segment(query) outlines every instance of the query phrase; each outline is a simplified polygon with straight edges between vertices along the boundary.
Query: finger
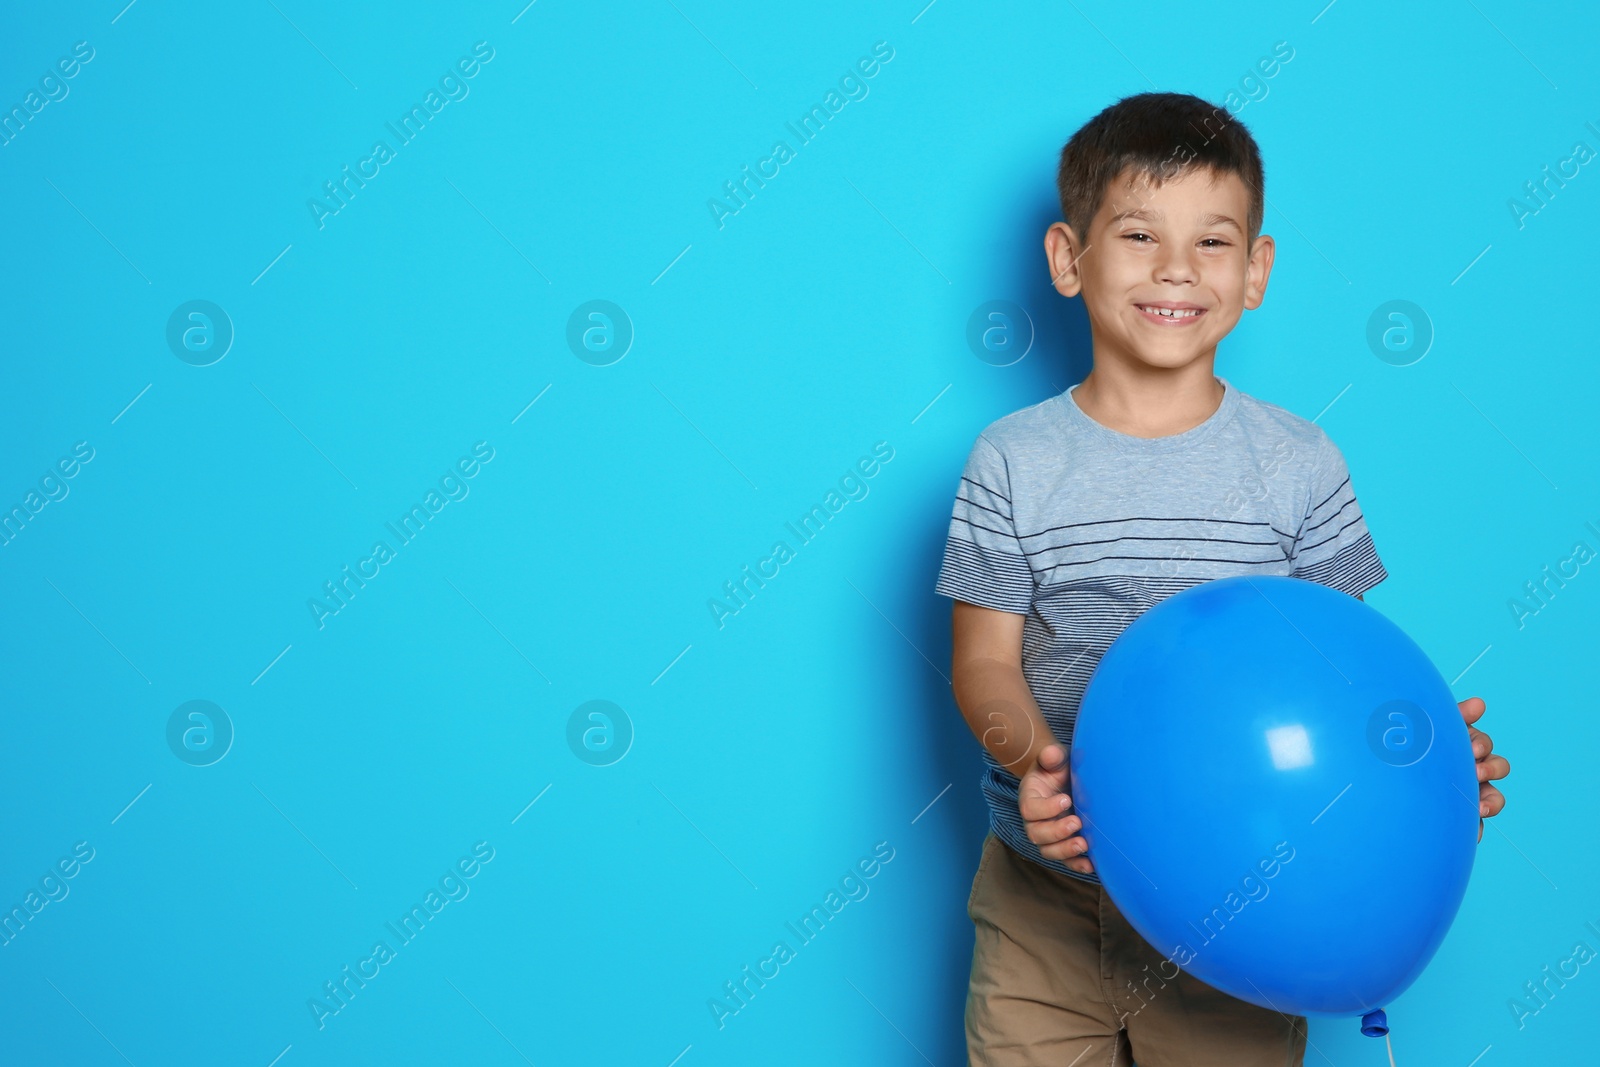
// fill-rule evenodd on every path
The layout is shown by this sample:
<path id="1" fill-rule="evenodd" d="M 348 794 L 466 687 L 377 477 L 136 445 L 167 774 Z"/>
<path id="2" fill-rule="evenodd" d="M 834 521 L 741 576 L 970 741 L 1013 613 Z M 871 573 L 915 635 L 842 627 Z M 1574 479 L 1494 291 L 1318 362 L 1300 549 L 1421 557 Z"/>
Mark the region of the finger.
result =
<path id="1" fill-rule="evenodd" d="M 1503 792 L 1485 782 L 1480 788 L 1480 818 L 1493 817 L 1504 809 L 1506 802 Z"/>
<path id="2" fill-rule="evenodd" d="M 1023 796 L 1019 797 L 1019 809 L 1025 821 L 1053 820 L 1058 818 L 1071 807 L 1071 798 L 1066 794 L 1057 792 L 1046 795 Z"/>
<path id="3" fill-rule="evenodd" d="M 1493 751 L 1493 739 L 1485 732 L 1473 728 L 1469 728 L 1473 753 L 1476 760 L 1482 760 Z"/>
<path id="4" fill-rule="evenodd" d="M 1466 723 L 1470 725 L 1478 720 L 1484 713 L 1486 709 L 1486 702 L 1481 697 L 1472 697 L 1459 703 L 1458 707 Z"/>
<path id="5" fill-rule="evenodd" d="M 1064 767 L 1058 771 L 1046 771 L 1036 766 L 1025 773 L 1019 780 L 1019 796 L 1052 797 L 1064 794 L 1067 784 L 1067 772 Z"/>
<path id="6" fill-rule="evenodd" d="M 1479 782 L 1502 779 L 1508 776 L 1510 768 L 1508 760 L 1502 756 L 1493 756 L 1479 761 L 1476 765 Z"/>
<path id="7" fill-rule="evenodd" d="M 1031 770 L 1019 780 L 1019 797 L 1045 797 L 1052 798 L 1060 796 L 1065 792 L 1063 783 L 1053 782 L 1049 776 L 1035 770 Z"/>
<path id="8" fill-rule="evenodd" d="M 1058 744 L 1051 744 L 1042 749 L 1038 756 L 1034 773 L 1060 787 L 1064 787 L 1067 779 L 1068 769 L 1065 751 Z"/>
<path id="9" fill-rule="evenodd" d="M 1484 831 L 1484 820 L 1480 816 L 1480 824 L 1478 834 L 1478 841 L 1481 843 Z"/>
<path id="10" fill-rule="evenodd" d="M 1092 862 L 1086 857 L 1079 857 L 1067 861 L 1066 865 L 1072 870 L 1087 874 L 1092 873 L 1094 869 Z"/>
<path id="11" fill-rule="evenodd" d="M 1034 795 L 1052 795 L 1064 792 L 1066 784 L 1066 773 L 1064 769 L 1058 770 L 1043 768 L 1036 761 L 1033 766 L 1029 767 L 1019 780 L 1019 792 L 1025 790 Z"/>
<path id="12" fill-rule="evenodd" d="M 1077 837 L 1081 830 L 1081 826 L 1069 825 L 1075 823 L 1076 819 L 1063 819 L 1029 823 L 1025 823 L 1025 829 L 1031 841 L 1040 846 L 1050 845 L 1055 846 Z"/>
<path id="13" fill-rule="evenodd" d="M 1080 856 L 1088 850 L 1087 842 L 1080 836 L 1073 835 L 1064 840 L 1049 842 L 1038 842 L 1041 854 L 1049 858 L 1063 861 Z"/>

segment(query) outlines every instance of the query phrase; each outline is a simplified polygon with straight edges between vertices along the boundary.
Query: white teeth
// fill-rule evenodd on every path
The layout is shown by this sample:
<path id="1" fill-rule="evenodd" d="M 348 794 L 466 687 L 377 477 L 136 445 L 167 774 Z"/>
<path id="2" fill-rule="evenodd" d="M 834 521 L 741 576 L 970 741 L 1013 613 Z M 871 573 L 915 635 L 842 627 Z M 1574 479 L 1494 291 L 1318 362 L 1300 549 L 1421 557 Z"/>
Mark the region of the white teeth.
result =
<path id="1" fill-rule="evenodd" d="M 1197 315 L 1201 312 L 1196 309 L 1177 309 L 1141 306 L 1142 310 L 1148 311 L 1166 317 L 1185 318 Z"/>

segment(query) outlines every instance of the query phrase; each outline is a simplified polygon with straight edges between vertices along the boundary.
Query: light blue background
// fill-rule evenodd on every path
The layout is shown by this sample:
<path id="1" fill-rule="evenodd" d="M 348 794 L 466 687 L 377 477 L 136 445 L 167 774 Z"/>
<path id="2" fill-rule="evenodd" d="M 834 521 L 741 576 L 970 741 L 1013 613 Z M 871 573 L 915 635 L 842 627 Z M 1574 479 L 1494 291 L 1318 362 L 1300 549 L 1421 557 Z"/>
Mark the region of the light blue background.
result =
<path id="1" fill-rule="evenodd" d="M 1090 356 L 1082 307 L 1053 293 L 1042 256 L 1058 149 L 1077 126 L 1120 96 L 1157 87 L 1222 100 L 1280 40 L 1295 54 L 1239 113 L 1263 146 L 1278 261 L 1267 300 L 1223 344 L 1216 369 L 1246 391 L 1320 422 L 1343 448 L 1390 578 L 1368 598 L 1427 649 L 1460 697 L 1487 699 L 1485 726 L 1515 766 L 1456 924 L 1432 966 L 1390 1013 L 1397 1062 L 1410 1066 L 1568 1062 L 1594 1043 L 1600 981 L 1591 964 L 1519 1027 L 1508 1002 L 1582 940 L 1600 950 L 1592 693 L 1598 579 L 1586 567 L 1520 628 L 1508 603 L 1582 541 L 1598 548 L 1593 297 L 1598 177 L 1588 165 L 1520 229 L 1507 202 L 1600 124 L 1593 15 L 1574 4 L 1114 4 L 824 3 L 782 12 L 702 1 L 368 6 L 118 1 L 11 10 L 0 33 L 0 103 L 9 110 L 81 39 L 95 56 L 0 154 L 6 216 L 0 502 L 9 511 L 78 440 L 96 456 L 0 555 L 6 762 L 0 904 L 9 910 L 79 840 L 95 857 L 0 955 L 0 1031 L 8 1062 L 179 1064 L 957 1064 L 972 933 L 964 908 L 984 827 L 976 745 L 948 695 L 948 602 L 931 594 L 960 463 L 982 425 L 1081 380 Z M 305 605 L 481 439 L 496 450 L 469 488 L 320 631 Z M 319 1031 L 306 1004 L 480 840 L 496 849 L 470 888 Z M 306 204 L 480 40 L 496 50 L 469 87 L 319 231 Z M 895 850 L 869 887 L 721 1030 L 706 1004 L 881 841 Z M 880 440 L 895 458 L 721 630 L 706 605 Z M 881 40 L 895 55 L 829 125 L 720 230 L 706 205 Z M 1004 369 L 977 359 L 963 337 L 972 309 L 997 298 L 1026 306 L 1039 330 L 1028 357 Z M 637 333 L 625 359 L 596 368 L 566 347 L 567 317 L 592 298 L 620 304 Z M 168 315 L 194 298 L 224 307 L 237 335 L 221 362 L 195 368 L 166 347 Z M 167 717 L 192 698 L 225 708 L 237 734 L 225 759 L 197 769 L 167 747 Z M 1436 333 L 1425 359 L 1394 367 L 1366 346 L 1368 315 L 1393 298 L 1420 304 Z M 594 698 L 623 707 L 636 735 L 621 761 L 590 767 L 567 746 L 568 716 Z M 1351 1020 L 1315 1020 L 1307 1063 L 1386 1063 Z"/>

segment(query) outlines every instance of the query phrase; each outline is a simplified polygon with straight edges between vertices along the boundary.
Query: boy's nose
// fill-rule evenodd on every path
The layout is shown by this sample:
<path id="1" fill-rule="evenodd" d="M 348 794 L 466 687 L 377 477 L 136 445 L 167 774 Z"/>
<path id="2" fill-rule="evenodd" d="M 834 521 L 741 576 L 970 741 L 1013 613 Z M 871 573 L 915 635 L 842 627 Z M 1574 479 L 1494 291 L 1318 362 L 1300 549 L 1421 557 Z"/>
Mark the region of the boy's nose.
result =
<path id="1" fill-rule="evenodd" d="M 1157 263 L 1155 276 L 1157 281 L 1169 282 L 1192 283 L 1198 280 L 1199 270 L 1190 250 L 1178 249 L 1166 253 Z"/>

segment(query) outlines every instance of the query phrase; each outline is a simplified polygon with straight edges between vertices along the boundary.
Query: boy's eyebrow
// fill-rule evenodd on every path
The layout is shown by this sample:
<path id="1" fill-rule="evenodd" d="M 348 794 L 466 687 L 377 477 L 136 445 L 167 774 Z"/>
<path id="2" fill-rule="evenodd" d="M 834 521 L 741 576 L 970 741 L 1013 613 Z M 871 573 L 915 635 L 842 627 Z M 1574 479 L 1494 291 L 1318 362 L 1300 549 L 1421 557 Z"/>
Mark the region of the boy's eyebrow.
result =
<path id="1" fill-rule="evenodd" d="M 1126 219 L 1136 219 L 1152 223 L 1161 222 L 1164 218 L 1163 213 L 1142 208 L 1132 208 L 1117 213 L 1108 221 L 1112 226 Z M 1242 234 L 1244 229 L 1232 217 L 1211 212 L 1200 219 L 1201 225 L 1205 227 L 1226 225 L 1231 226 Z"/>
<path id="2" fill-rule="evenodd" d="M 1207 215 L 1201 219 L 1202 225 L 1207 226 L 1217 226 L 1226 225 L 1231 226 L 1238 232 L 1243 233 L 1243 229 L 1236 220 L 1228 216 L 1214 213 Z"/>

